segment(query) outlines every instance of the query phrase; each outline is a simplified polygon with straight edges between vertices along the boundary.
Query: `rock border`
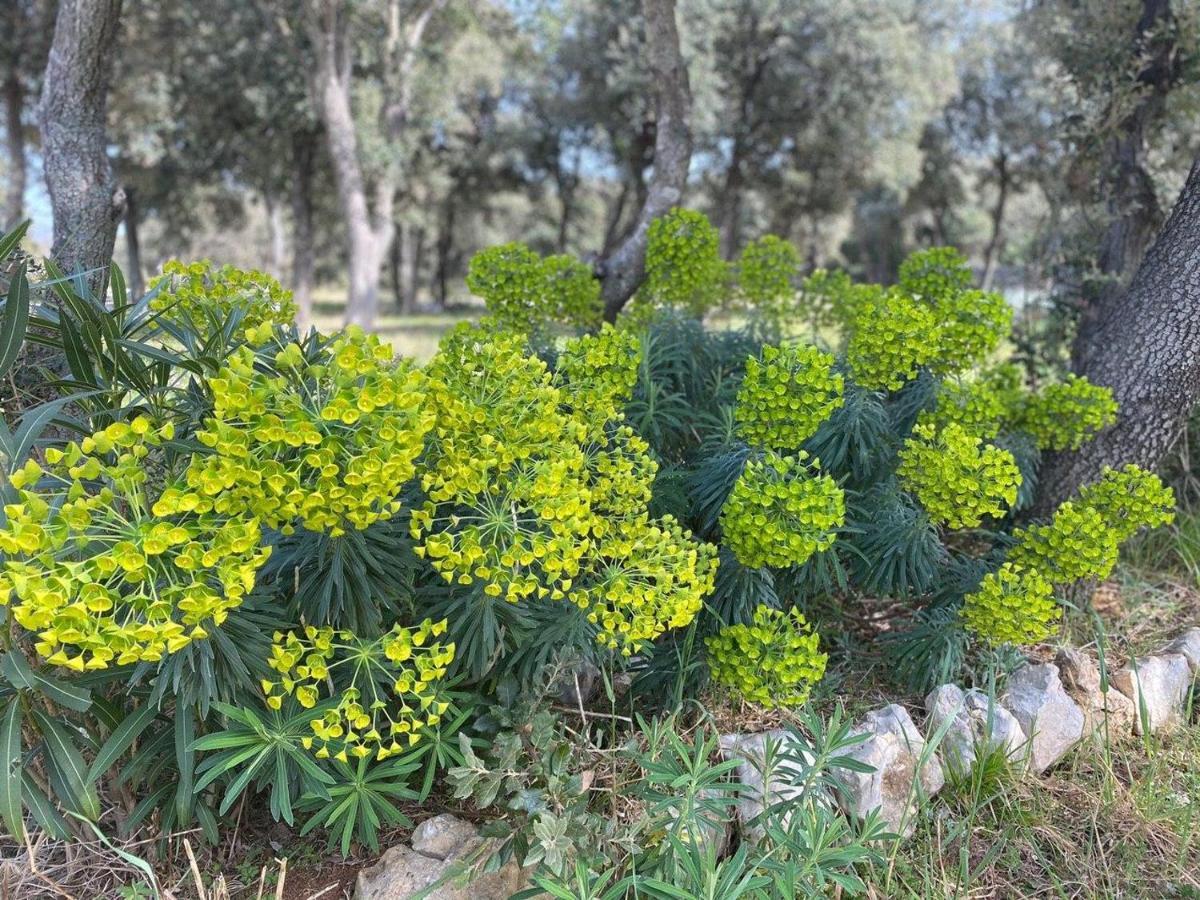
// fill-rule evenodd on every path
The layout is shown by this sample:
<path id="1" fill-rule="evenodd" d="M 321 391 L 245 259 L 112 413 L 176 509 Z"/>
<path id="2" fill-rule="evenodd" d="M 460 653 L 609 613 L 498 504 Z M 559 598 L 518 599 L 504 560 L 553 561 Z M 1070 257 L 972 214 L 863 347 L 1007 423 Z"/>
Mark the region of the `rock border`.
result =
<path id="1" fill-rule="evenodd" d="M 1200 684 L 1200 627 L 1192 627 L 1155 653 L 1133 659 L 1104 679 L 1097 661 L 1073 647 L 1059 650 L 1053 662 L 1028 662 L 1009 676 L 1004 693 L 995 699 L 980 691 L 945 683 L 925 696 L 926 735 L 922 735 L 905 708 L 895 703 L 867 712 L 852 730 L 866 738 L 849 755 L 876 768 L 871 774 L 854 772 L 841 776 L 846 788 L 836 800 L 845 814 L 861 820 L 875 810 L 891 832 L 910 837 L 921 802 L 933 796 L 944 784 L 943 772 L 964 776 L 985 753 L 1003 752 L 1022 776 L 1041 775 L 1081 744 L 1097 747 L 1106 738 L 1117 740 L 1172 729 L 1183 723 L 1185 704 L 1193 684 Z M 744 762 L 737 773 L 741 776 L 755 762 L 739 752 L 743 746 L 760 746 L 767 737 L 780 737 L 776 733 L 723 735 L 721 742 L 723 756 Z M 757 833 L 746 816 L 758 813 L 765 802 L 755 794 L 755 803 L 736 809 L 743 838 L 753 841 Z M 789 785 L 771 785 L 766 805 L 787 800 Z M 751 788 L 761 792 L 761 778 Z"/>

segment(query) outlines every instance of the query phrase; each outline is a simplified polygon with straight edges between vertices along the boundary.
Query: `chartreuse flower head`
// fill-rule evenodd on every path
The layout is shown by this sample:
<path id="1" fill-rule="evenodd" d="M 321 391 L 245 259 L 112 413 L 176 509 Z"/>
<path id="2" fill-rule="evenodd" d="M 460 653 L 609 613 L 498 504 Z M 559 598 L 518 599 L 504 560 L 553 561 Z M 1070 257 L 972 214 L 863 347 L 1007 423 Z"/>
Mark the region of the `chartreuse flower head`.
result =
<path id="1" fill-rule="evenodd" d="M 270 708 L 279 709 L 285 697 L 292 696 L 306 709 L 312 709 L 326 697 L 337 698 L 338 704 L 310 720 L 313 734 L 302 742 L 320 758 L 332 757 L 342 761 L 373 756 L 383 760 L 418 743 L 425 728 L 436 726 L 449 704 L 437 698 L 441 680 L 455 655 L 455 644 L 433 641 L 447 630 L 447 622 L 426 620 L 410 628 L 397 625 L 379 638 L 367 639 L 328 627 L 307 626 L 302 633 L 275 634 L 268 665 L 278 675 L 261 683 Z"/>
<path id="2" fill-rule="evenodd" d="M 1143 527 L 1153 528 L 1172 523 L 1175 517 L 1175 498 L 1173 490 L 1163 484 L 1157 475 L 1131 463 L 1118 471 L 1106 466 L 1099 480 L 1080 489 L 1077 504 L 1096 510 L 1120 543 L 1127 540 Z"/>
<path id="3" fill-rule="evenodd" d="M 588 328 L 599 324 L 602 312 L 599 282 L 587 265 L 569 256 L 560 255 L 543 258 L 524 244 L 514 242 L 485 249 L 473 256 L 468 266 L 467 287 L 476 295 L 484 299 L 491 316 L 504 327 L 530 334 L 552 323 Z"/>
<path id="4" fill-rule="evenodd" d="M 968 629 L 990 644 L 1026 645 L 1043 641 L 1052 634 L 1061 617 L 1061 609 L 1054 598 L 1051 584 L 1034 570 L 1021 568 L 1011 563 L 1005 563 L 1000 569 L 985 576 L 976 591 L 966 596 L 962 610 L 962 617 Z"/>
<path id="5" fill-rule="evenodd" d="M 978 290 L 964 290 L 945 297 L 937 302 L 935 308 L 940 327 L 940 342 L 938 355 L 931 361 L 930 368 L 937 374 L 960 372 L 985 361 L 1011 331 L 1013 311 L 1002 295 Z"/>
<path id="6" fill-rule="evenodd" d="M 1100 512 L 1090 506 L 1068 501 L 1060 505 L 1049 523 L 1031 525 L 1014 531 L 1017 542 L 1008 555 L 1008 560 L 1018 566 L 1035 570 L 1052 582 L 1064 584 L 1090 577 L 1105 578 L 1110 574 L 1118 558 L 1118 541 L 1115 533 L 1105 522 Z"/>
<path id="7" fill-rule="evenodd" d="M 185 264 L 175 259 L 164 264 L 163 274 L 151 283 L 151 292 L 157 291 L 150 301 L 150 308 L 168 318 L 178 321 L 197 321 L 206 316 L 214 316 L 220 321 L 234 311 L 242 313 L 241 327 L 244 331 L 265 325 L 286 325 L 294 319 L 297 309 L 291 294 L 282 287 L 275 278 L 263 272 L 241 270 L 228 265 L 216 267 L 208 260 Z"/>
<path id="8" fill-rule="evenodd" d="M 721 523 L 726 542 L 738 560 L 748 567 L 772 566 L 783 567 L 802 564 L 814 554 L 828 549 L 836 539 L 836 531 L 845 521 L 844 494 L 831 477 L 815 473 L 816 461 L 810 466 L 805 452 L 787 458 L 768 451 L 764 459 L 747 461 L 722 510 Z"/>
<path id="9" fill-rule="evenodd" d="M 213 452 L 194 457 L 186 475 L 186 488 L 166 491 L 154 508 L 160 516 L 190 510 L 230 513 L 250 511 L 271 527 L 290 534 L 296 525 L 336 537 L 351 529 L 363 529 L 398 512 L 400 488 L 411 478 L 434 417 L 424 400 L 425 377 L 408 363 L 395 361 L 390 346 L 352 327 L 314 352 L 305 352 L 298 343 L 287 343 L 256 351 L 240 347 L 210 382 L 214 399 L 213 416 L 196 437 Z"/>
<path id="10" fill-rule="evenodd" d="M 898 283 L 903 290 L 930 303 L 935 303 L 971 288 L 972 275 L 967 258 L 955 248 L 942 246 L 913 252 L 901 264 L 898 274 Z"/>
<path id="11" fill-rule="evenodd" d="M 645 263 L 646 279 L 638 294 L 653 305 L 681 307 L 695 315 L 702 315 L 720 302 L 727 280 L 727 268 L 719 253 L 719 234 L 702 212 L 675 207 L 665 215 L 653 221 L 649 228 Z"/>
<path id="12" fill-rule="evenodd" d="M 983 444 L 980 438 L 953 422 L 940 429 L 928 424 L 917 424 L 900 451 L 900 461 L 896 471 L 902 485 L 914 494 L 933 520 L 952 528 L 977 527 L 986 516 L 1003 517 L 1016 500 L 1022 476 L 1010 451 Z"/>
<path id="13" fill-rule="evenodd" d="M 451 332 L 427 370 L 431 404 L 439 422 L 427 453 L 421 484 L 429 500 L 413 513 L 411 527 L 417 548 L 448 581 L 463 584 L 482 583 L 487 594 L 515 602 L 531 596 L 562 596 L 577 574 L 588 543 L 592 518 L 584 445 L 594 434 L 583 421 L 567 412 L 564 393 L 554 386 L 544 362 L 526 354 L 522 337 L 468 326 Z"/>
<path id="14" fill-rule="evenodd" d="M 571 408 L 592 425 L 599 426 L 619 416 L 631 397 L 637 381 L 641 354 L 640 338 L 634 332 L 616 329 L 606 322 L 597 333 L 584 335 L 567 341 L 557 360 L 556 373 L 568 397 Z"/>
<path id="15" fill-rule="evenodd" d="M 0 531 L 0 550 L 9 557 L 0 576 L 0 602 L 10 603 L 14 621 L 35 635 L 35 650 L 49 662 L 79 671 L 158 659 L 208 635 L 208 623 L 219 625 L 253 587 L 257 571 L 270 553 L 260 546 L 259 524 L 254 518 L 177 510 L 165 518 L 152 513 L 145 457 L 174 433 L 171 424 L 157 425 L 141 415 L 129 422 L 118 422 L 78 442 L 45 451 L 46 470 L 31 460 L 11 477 L 19 500 L 5 507 L 6 521 Z"/>
<path id="16" fill-rule="evenodd" d="M 804 705 L 813 687 L 824 676 L 828 655 L 819 651 L 819 637 L 797 608 L 785 612 L 763 605 L 755 610 L 752 624 L 736 624 L 725 627 L 706 640 L 713 680 L 730 688 L 749 701 L 768 707 L 791 707 Z"/>
<path id="17" fill-rule="evenodd" d="M 919 424 L 932 426 L 936 431 L 952 424 L 956 424 L 969 434 L 988 440 L 995 438 L 1001 431 L 1009 411 L 1004 398 L 989 380 L 981 378 L 969 381 L 946 380 L 940 383 L 935 408 L 923 411 L 918 418 Z"/>
<path id="18" fill-rule="evenodd" d="M 742 300 L 748 307 L 774 325 L 779 326 L 787 315 L 794 311 L 796 294 L 795 280 L 800 267 L 799 253 L 793 244 L 777 236 L 767 234 L 746 245 L 737 262 L 738 289 Z"/>
<path id="19" fill-rule="evenodd" d="M 908 294 L 894 288 L 862 295 L 861 302 L 855 308 L 851 335 L 847 348 L 847 359 L 855 381 L 862 386 L 874 390 L 897 390 L 917 375 L 919 369 L 937 356 L 940 345 L 940 333 L 937 316 L 929 306 Z"/>
<path id="20" fill-rule="evenodd" d="M 778 451 L 796 449 L 843 403 L 843 376 L 833 371 L 834 357 L 811 345 L 790 347 L 764 346 L 761 359 L 751 358 L 747 361 L 744 379 L 738 393 L 735 414 L 739 433 L 750 446 Z"/>
<path id="21" fill-rule="evenodd" d="M 861 299 L 869 294 L 862 285 L 856 285 L 849 274 L 843 270 L 816 269 L 804 279 L 802 286 L 802 314 L 817 328 L 830 328 L 845 329 L 850 327 L 856 308 Z"/>
<path id="22" fill-rule="evenodd" d="M 1068 373 L 1065 382 L 1047 385 L 1036 394 L 1028 396 L 1018 415 L 1017 426 L 1032 435 L 1039 449 L 1061 451 L 1078 449 L 1103 429 L 1115 423 L 1118 407 L 1109 388 L 1093 384 L 1083 377 Z"/>
<path id="23" fill-rule="evenodd" d="M 696 541 L 670 516 L 652 520 L 644 515 L 607 530 L 590 549 L 578 584 L 569 594 L 570 601 L 587 612 L 588 620 L 598 627 L 597 643 L 628 656 L 670 628 L 684 627 L 694 619 L 714 585 L 717 566 L 716 548 Z"/>

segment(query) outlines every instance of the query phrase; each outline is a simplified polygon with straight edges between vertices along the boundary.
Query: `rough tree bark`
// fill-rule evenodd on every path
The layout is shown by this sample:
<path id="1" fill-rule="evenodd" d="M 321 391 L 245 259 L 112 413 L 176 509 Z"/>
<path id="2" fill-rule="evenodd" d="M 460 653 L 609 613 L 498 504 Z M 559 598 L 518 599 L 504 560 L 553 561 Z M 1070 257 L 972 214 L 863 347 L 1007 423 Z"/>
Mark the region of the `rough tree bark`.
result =
<path id="1" fill-rule="evenodd" d="M 136 192 L 131 188 L 126 188 L 125 196 L 124 229 L 128 263 L 128 270 L 125 274 L 127 279 L 130 298 L 137 299 L 143 296 L 144 284 L 140 245 L 140 209 L 138 205 Z"/>
<path id="2" fill-rule="evenodd" d="M 3 87 L 3 100 L 5 107 L 7 159 L 7 178 L 3 214 L 0 220 L 0 228 L 8 230 L 23 220 L 24 196 L 27 180 L 27 170 L 23 116 L 25 91 L 15 64 L 8 68 Z"/>
<path id="3" fill-rule="evenodd" d="M 117 29 L 122 5 L 121 0 L 62 0 L 57 15 L 52 43 L 46 66 L 40 108 L 42 148 L 46 181 L 53 213 L 53 257 L 68 273 L 89 272 L 88 282 L 97 295 L 103 297 L 118 224 L 124 210 L 124 196 L 117 184 L 107 155 L 106 120 L 107 98 L 115 51 Z"/>
<path id="4" fill-rule="evenodd" d="M 1172 25 L 1171 0 L 1144 0 L 1131 45 L 1131 57 L 1143 63 L 1137 78 L 1140 93 L 1107 142 L 1104 150 L 1101 188 L 1110 220 L 1100 240 L 1096 261 L 1103 283 L 1082 308 L 1072 351 L 1072 366 L 1077 372 L 1086 367 L 1089 356 L 1100 348 L 1099 335 L 1125 291 L 1129 276 L 1134 272 L 1163 221 L 1163 215 L 1147 165 L 1147 136 L 1153 125 L 1164 113 L 1167 97 L 1178 80 L 1179 50 Z"/>
<path id="5" fill-rule="evenodd" d="M 982 291 L 991 291 L 994 281 L 999 260 L 1000 251 L 1004 245 L 1004 222 L 1011 181 L 1007 154 L 1002 151 L 993 159 L 997 190 L 997 196 L 991 212 L 991 230 L 984 256 L 984 269 L 981 282 Z M 938 230 L 944 232 L 941 222 L 937 221 Z M 939 234 L 939 243 L 944 243 L 944 237 Z"/>
<path id="6" fill-rule="evenodd" d="M 291 287 L 297 308 L 296 322 L 301 329 L 307 328 L 312 318 L 313 289 L 315 280 L 314 213 L 313 204 L 313 184 L 318 135 L 311 131 L 297 131 L 293 137 L 292 217 L 293 221 Z"/>
<path id="7" fill-rule="evenodd" d="M 1093 382 L 1111 387 L 1120 408 L 1117 422 L 1077 452 L 1052 454 L 1045 460 L 1033 516 L 1045 516 L 1078 487 L 1098 478 L 1104 467 L 1135 463 L 1149 469 L 1156 466 L 1178 437 L 1188 413 L 1200 397 L 1200 157 L 1193 164 L 1185 186 L 1156 242 L 1150 247 L 1129 286 L 1095 329 L 1095 347 L 1082 371 Z"/>
<path id="8" fill-rule="evenodd" d="M 687 70 L 681 53 L 673 0 L 643 0 L 648 58 L 656 91 L 656 126 L 653 174 L 634 229 L 613 253 L 597 264 L 596 271 L 601 280 L 605 317 L 611 322 L 644 280 L 648 230 L 651 223 L 682 201 L 692 150 L 692 139 L 688 123 L 691 101 Z"/>
<path id="9" fill-rule="evenodd" d="M 314 100 L 325 127 L 348 239 L 349 292 L 344 321 L 370 329 L 378 312 L 381 268 L 388 255 L 395 230 L 393 211 L 401 174 L 397 151 L 370 188 L 362 165 L 351 100 L 353 54 L 347 29 L 348 12 L 344 0 L 310 0 L 307 24 L 314 51 Z M 449 0 L 431 0 L 419 6 L 409 22 L 404 23 L 399 0 L 390 0 L 387 7 L 388 26 L 383 55 L 385 65 L 383 117 L 384 134 L 393 145 L 398 142 L 408 121 L 411 105 L 412 73 L 420 46 L 432 17 Z"/>

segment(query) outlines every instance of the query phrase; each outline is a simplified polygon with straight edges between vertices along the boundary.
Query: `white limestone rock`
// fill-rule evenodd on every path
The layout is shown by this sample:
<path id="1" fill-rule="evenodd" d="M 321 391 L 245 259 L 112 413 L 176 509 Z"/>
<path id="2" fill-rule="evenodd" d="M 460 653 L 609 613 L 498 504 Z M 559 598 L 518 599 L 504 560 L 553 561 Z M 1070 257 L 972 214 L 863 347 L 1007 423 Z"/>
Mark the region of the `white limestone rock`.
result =
<path id="1" fill-rule="evenodd" d="M 1135 707 L 1131 700 L 1115 688 L 1110 681 L 1105 690 L 1102 685 L 1099 666 L 1087 653 L 1071 648 L 1062 648 L 1057 653 L 1055 662 L 1059 669 L 1062 682 L 1069 695 L 1080 707 L 1085 719 L 1084 734 L 1111 739 L 1133 735 L 1135 715 Z"/>
<path id="2" fill-rule="evenodd" d="M 931 691 L 924 700 L 929 722 L 926 730 L 932 740 L 936 734 L 944 732 L 939 748 L 947 768 L 956 775 L 968 774 L 977 760 L 999 748 L 1004 748 L 1006 757 L 1015 762 L 1023 761 L 1027 738 L 1021 725 L 1011 713 L 980 691 L 973 689 L 964 691 L 954 684 L 945 684 Z"/>
<path id="3" fill-rule="evenodd" d="M 755 843 L 762 839 L 766 830 L 760 820 L 765 810 L 782 803 L 799 803 L 805 800 L 805 790 L 800 783 L 804 774 L 796 763 L 785 758 L 786 753 L 797 756 L 809 765 L 813 759 L 786 730 L 779 729 L 761 733 L 724 735 L 719 739 L 723 759 L 740 761 L 733 775 L 742 788 L 737 795 L 736 813 L 741 833 L 745 840 Z M 829 806 L 829 799 L 822 792 L 806 799 Z M 785 811 L 781 820 L 786 825 L 788 815 Z"/>
<path id="4" fill-rule="evenodd" d="M 1193 675 L 1200 675 L 1200 628 L 1192 628 L 1177 637 L 1160 651 L 1160 654 L 1179 654 L 1185 657 Z"/>
<path id="5" fill-rule="evenodd" d="M 1144 733 L 1142 711 L 1143 703 L 1150 732 L 1173 728 L 1182 721 L 1183 709 L 1193 679 L 1186 656 L 1173 653 L 1138 658 L 1112 675 L 1112 684 L 1134 703 L 1134 730 L 1136 734 Z"/>
<path id="6" fill-rule="evenodd" d="M 1067 693 L 1061 681 L 1058 667 L 1051 663 L 1024 666 L 1009 676 L 1006 690 L 1000 702 L 1019 722 L 1028 739 L 1028 761 L 1031 771 L 1039 775 L 1058 761 L 1082 739 L 1085 724 L 1083 712 Z"/>

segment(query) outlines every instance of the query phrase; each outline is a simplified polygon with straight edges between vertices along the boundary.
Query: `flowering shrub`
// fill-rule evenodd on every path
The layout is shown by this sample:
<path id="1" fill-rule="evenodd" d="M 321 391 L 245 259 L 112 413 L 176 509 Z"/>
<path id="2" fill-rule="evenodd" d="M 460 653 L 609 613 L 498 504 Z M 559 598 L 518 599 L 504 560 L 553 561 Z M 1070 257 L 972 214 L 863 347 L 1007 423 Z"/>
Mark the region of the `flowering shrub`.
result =
<path id="1" fill-rule="evenodd" d="M 936 404 L 932 410 L 923 410 L 918 419 L 919 424 L 930 427 L 937 431 L 953 424 L 970 434 L 985 440 L 994 439 L 1001 431 L 1009 414 L 1009 409 L 1002 394 L 991 381 L 984 378 L 979 378 L 969 381 L 944 381 L 939 387 Z"/>
<path id="2" fill-rule="evenodd" d="M 490 314 L 504 327 L 527 334 L 553 323 L 587 328 L 599 324 L 602 311 L 599 282 L 587 265 L 568 256 L 560 255 L 543 258 L 524 244 L 514 242 L 485 249 L 473 256 L 469 263 L 466 283 L 471 292 L 484 299 Z"/>
<path id="3" fill-rule="evenodd" d="M 739 434 L 752 446 L 777 450 L 797 447 L 815 432 L 821 423 L 843 404 L 843 377 L 833 371 L 834 357 L 810 345 L 795 347 L 764 346 L 761 360 L 752 358 L 747 361 L 744 379 L 738 392 L 735 411 Z"/>
<path id="4" fill-rule="evenodd" d="M 645 261 L 646 279 L 638 294 L 657 306 L 680 307 L 696 315 L 702 315 L 721 299 L 720 293 L 726 283 L 726 265 L 719 255 L 719 234 L 702 213 L 676 207 L 649 226 Z"/>
<path id="5" fill-rule="evenodd" d="M 860 301 L 871 292 L 863 286 L 855 284 L 849 274 L 842 270 L 830 270 L 818 268 L 803 279 L 801 292 L 814 331 L 821 329 L 848 329 Z"/>
<path id="6" fill-rule="evenodd" d="M 288 534 L 299 524 L 310 531 L 341 535 L 349 528 L 362 529 L 399 511 L 399 488 L 411 478 L 434 416 L 425 405 L 424 378 L 411 364 L 394 362 L 391 346 L 351 328 L 310 355 L 295 341 L 272 340 L 257 352 L 246 345 L 235 352 L 209 384 L 213 394 L 213 414 L 196 438 L 214 452 L 194 456 L 186 474 L 186 487 L 168 489 L 154 506 L 157 516 L 183 511 L 231 513 L 247 509 L 271 527 Z"/>
<path id="7" fill-rule="evenodd" d="M 721 522 L 726 541 L 739 561 L 748 567 L 800 565 L 813 555 L 832 546 L 836 538 L 835 529 L 843 524 L 845 516 L 844 494 L 831 477 L 814 474 L 818 461 L 807 464 L 807 453 L 786 457 L 770 452 L 761 460 L 748 461 L 723 508 Z"/>
<path id="8" fill-rule="evenodd" d="M 988 445 L 956 423 L 950 422 L 940 429 L 928 424 L 916 424 L 901 450 L 897 474 L 904 486 L 915 494 L 932 519 L 953 528 L 977 527 L 985 517 L 1002 517 L 1015 502 L 1022 476 L 1010 451 Z"/>
<path id="9" fill-rule="evenodd" d="M 164 265 L 162 274 L 151 283 L 150 309 L 176 322 L 200 322 L 206 316 L 214 316 L 220 321 L 234 311 L 241 313 L 240 328 L 247 329 L 263 325 L 286 325 L 294 319 L 297 309 L 291 294 L 282 287 L 275 278 L 263 272 L 240 270 L 228 265 L 217 267 L 207 260 L 187 264 L 172 259 Z"/>
<path id="10" fill-rule="evenodd" d="M 965 370 L 986 360 L 1011 328 L 1013 311 L 1001 295 L 973 290 L 963 290 L 937 300 L 936 309 L 940 321 L 939 338 L 939 351 L 931 365 L 932 371 L 939 374 L 949 374 Z"/>
<path id="11" fill-rule="evenodd" d="M 752 623 L 727 626 L 706 640 L 713 680 L 730 688 L 747 700 L 770 708 L 799 706 L 806 702 L 812 688 L 824 675 L 828 655 L 819 651 L 819 637 L 799 610 L 794 608 L 787 612 L 760 605 L 754 612 Z"/>
<path id="12" fill-rule="evenodd" d="M 919 369 L 937 356 L 940 338 L 938 320 L 934 311 L 915 297 L 894 289 L 862 297 L 862 302 L 854 309 L 852 330 L 847 347 L 847 360 L 856 382 L 865 388 L 895 390 L 917 375 Z"/>
<path id="13" fill-rule="evenodd" d="M 1027 397 L 1019 413 L 1020 428 L 1032 435 L 1040 449 L 1061 451 L 1066 450 L 1077 450 L 1097 433 L 1116 422 L 1117 405 L 1109 388 L 1092 384 L 1080 376 L 1068 374 L 1064 382 L 1048 385 L 1036 394 Z"/>
<path id="14" fill-rule="evenodd" d="M 426 620 L 414 627 L 396 626 L 379 637 L 367 639 L 329 627 L 306 627 L 302 633 L 275 634 L 268 665 L 278 676 L 261 683 L 269 708 L 280 709 L 286 696 L 293 696 L 302 708 L 318 712 L 309 722 L 313 734 L 302 739 L 304 748 L 314 750 L 317 759 L 332 757 L 345 763 L 349 757 L 363 758 L 374 755 L 381 761 L 410 747 L 421 739 L 423 730 L 437 725 L 448 704 L 437 697 L 439 684 L 455 654 L 455 644 L 430 643 L 430 639 L 446 633 L 447 622 Z M 323 695 L 330 695 L 330 702 L 317 707 Z"/>
<path id="15" fill-rule="evenodd" d="M 962 616 L 967 628 L 991 644 L 1009 643 L 1019 645 L 1036 643 L 1049 637 L 1061 616 L 1061 609 L 1054 599 L 1050 582 L 1033 570 L 1021 569 L 1011 563 L 1005 563 L 1001 568 L 986 575 L 976 590 L 966 595 L 962 610 Z"/>
<path id="16" fill-rule="evenodd" d="M 898 283 L 903 290 L 928 302 L 937 303 L 943 299 L 970 290 L 972 277 L 967 258 L 954 247 L 935 247 L 911 253 L 901 264 L 898 273 Z"/>
<path id="17" fill-rule="evenodd" d="M 172 424 L 157 426 L 142 415 L 128 423 L 117 422 L 81 441 L 46 450 L 46 470 L 30 459 L 9 479 L 20 500 L 6 507 L 6 521 L 0 532 L 0 549 L 8 556 L 0 580 L 0 599 L 11 605 L 14 621 L 36 635 L 35 650 L 49 662 L 78 671 L 159 659 L 209 635 L 254 586 L 256 573 L 271 551 L 261 546 L 257 519 L 178 509 L 166 517 L 152 511 L 154 487 L 147 473 L 149 454 L 173 436 Z"/>
<path id="18" fill-rule="evenodd" d="M 1153 528 L 1172 523 L 1175 517 L 1174 511 L 1175 501 L 1174 492 L 1168 487 L 1164 486 L 1158 476 L 1131 463 L 1118 471 L 1106 466 L 1099 481 L 1084 486 L 1079 492 L 1078 503 L 1097 511 L 1119 542 L 1124 542 L 1143 527 Z"/>
<path id="19" fill-rule="evenodd" d="M 556 372 L 570 396 L 571 407 L 587 421 L 601 424 L 615 417 L 634 392 L 640 355 L 640 345 L 636 333 L 615 329 L 606 322 L 597 333 L 583 335 L 568 341 L 556 361 Z"/>
<path id="20" fill-rule="evenodd" d="M 1049 523 L 1035 524 L 1015 530 L 1013 535 L 1017 542 L 1007 557 L 1012 563 L 1037 571 L 1054 583 L 1068 583 L 1089 577 L 1106 578 L 1111 572 L 1119 556 L 1117 534 L 1106 523 L 1101 513 L 1092 507 L 1067 501 L 1058 508 Z"/>
<path id="21" fill-rule="evenodd" d="M 741 299 L 749 308 L 765 318 L 776 329 L 781 327 L 789 313 L 794 312 L 796 289 L 795 280 L 800 267 L 799 253 L 792 243 L 769 233 L 749 243 L 743 249 L 736 265 L 738 289 Z"/>

